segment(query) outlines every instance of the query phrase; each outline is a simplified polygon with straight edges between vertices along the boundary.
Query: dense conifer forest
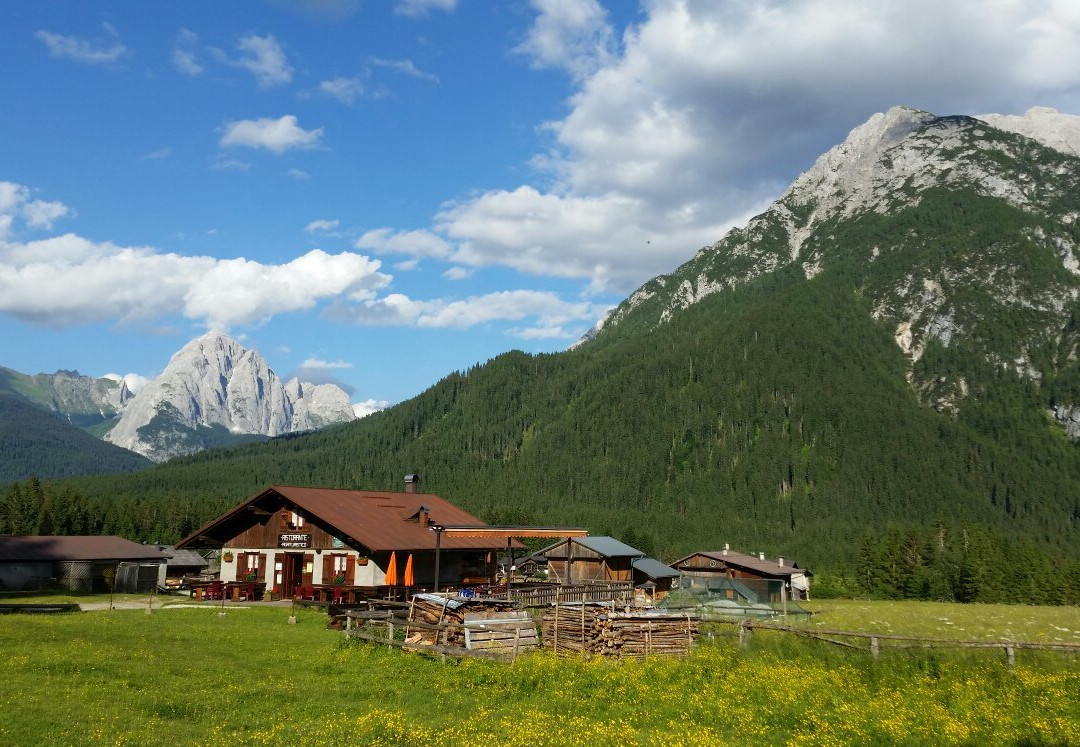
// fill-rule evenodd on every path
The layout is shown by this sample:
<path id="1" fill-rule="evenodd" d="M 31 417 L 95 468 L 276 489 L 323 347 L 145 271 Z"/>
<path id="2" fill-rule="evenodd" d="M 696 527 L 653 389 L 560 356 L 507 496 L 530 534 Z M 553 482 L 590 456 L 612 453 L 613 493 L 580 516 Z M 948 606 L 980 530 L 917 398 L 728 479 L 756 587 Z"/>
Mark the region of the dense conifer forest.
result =
<path id="1" fill-rule="evenodd" d="M 990 371 L 985 398 L 953 418 L 922 405 L 906 379 L 903 355 L 844 272 L 823 272 L 812 280 L 781 270 L 735 292 L 711 296 L 657 327 L 608 334 L 571 352 L 534 356 L 512 351 L 465 372 L 453 373 L 414 399 L 363 420 L 315 433 L 198 454 L 130 475 L 81 478 L 48 485 L 32 480 L 7 488 L 0 532 L 103 532 L 149 541 L 173 541 L 265 485 L 274 483 L 397 490 L 406 471 L 420 472 L 423 490 L 438 493 L 492 522 L 581 524 L 598 534 L 613 534 L 665 560 L 724 545 L 791 558 L 816 573 L 818 592 L 984 601 L 1080 602 L 1080 554 L 1076 540 L 1080 509 L 1080 451 L 1042 411 L 1046 394 L 1004 369 Z"/>

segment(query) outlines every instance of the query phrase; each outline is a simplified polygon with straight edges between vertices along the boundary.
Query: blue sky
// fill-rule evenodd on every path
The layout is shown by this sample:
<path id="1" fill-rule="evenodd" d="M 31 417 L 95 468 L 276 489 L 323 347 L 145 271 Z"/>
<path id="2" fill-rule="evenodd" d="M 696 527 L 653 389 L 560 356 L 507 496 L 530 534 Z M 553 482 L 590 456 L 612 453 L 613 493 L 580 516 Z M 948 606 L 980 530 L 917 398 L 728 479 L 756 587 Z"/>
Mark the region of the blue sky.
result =
<path id="1" fill-rule="evenodd" d="M 11 3 L 4 6 L 0 47 L 0 364 L 28 373 L 65 369 L 153 377 L 186 341 L 210 329 L 226 331 L 262 353 L 278 373 L 347 385 L 355 402 L 396 402 L 416 394 L 445 375 L 514 348 L 535 352 L 564 349 L 637 285 L 673 268 L 767 205 L 816 157 L 876 111 L 901 103 L 944 114 L 1020 113 L 1037 104 L 1076 114 L 1080 79 L 1080 9 L 1066 0 L 872 4 L 850 0 L 774 0 L 602 2 L 595 0 L 277 0 L 245 3 Z"/>

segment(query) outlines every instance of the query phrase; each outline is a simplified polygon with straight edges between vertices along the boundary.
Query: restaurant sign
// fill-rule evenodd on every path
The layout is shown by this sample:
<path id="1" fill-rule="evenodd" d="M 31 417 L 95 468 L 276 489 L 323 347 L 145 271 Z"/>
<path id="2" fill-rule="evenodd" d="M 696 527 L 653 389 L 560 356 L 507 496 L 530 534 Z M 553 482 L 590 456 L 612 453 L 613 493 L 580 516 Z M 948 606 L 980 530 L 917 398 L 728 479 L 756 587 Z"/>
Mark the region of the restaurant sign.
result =
<path id="1" fill-rule="evenodd" d="M 284 548 L 307 548 L 311 547 L 311 535 L 306 533 L 293 533 L 289 534 L 279 534 L 279 547 Z"/>

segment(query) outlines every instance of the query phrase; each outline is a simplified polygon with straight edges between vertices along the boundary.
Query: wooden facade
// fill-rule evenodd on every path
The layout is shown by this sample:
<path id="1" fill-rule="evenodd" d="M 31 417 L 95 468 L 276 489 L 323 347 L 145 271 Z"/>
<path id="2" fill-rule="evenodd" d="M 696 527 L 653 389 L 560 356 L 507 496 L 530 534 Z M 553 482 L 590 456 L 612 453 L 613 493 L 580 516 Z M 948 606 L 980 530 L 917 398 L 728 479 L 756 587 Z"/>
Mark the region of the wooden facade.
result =
<path id="1" fill-rule="evenodd" d="M 804 600 L 809 599 L 809 572 L 799 568 L 795 562 L 785 562 L 784 558 L 768 559 L 763 554 L 749 555 L 733 551 L 726 547 L 719 551 L 700 551 L 672 563 L 672 567 L 680 571 L 683 579 L 683 586 L 707 585 L 711 579 L 726 579 L 756 581 L 781 581 L 790 599 Z"/>
<path id="2" fill-rule="evenodd" d="M 651 558 L 644 557 L 644 553 L 613 538 L 600 536 L 567 539 L 538 552 L 547 559 L 549 573 L 548 580 L 562 585 L 626 582 L 640 588 L 642 600 L 650 602 L 662 600 L 669 593 L 674 579 L 679 575 L 677 571 Z"/>
<path id="3" fill-rule="evenodd" d="M 271 486 L 183 540 L 177 547 L 221 547 L 221 581 L 253 581 L 282 596 L 292 595 L 297 588 L 329 584 L 353 587 L 405 586 L 405 570 L 411 560 L 412 586 L 430 589 L 435 583 L 437 538 L 433 520 L 461 524 L 481 522 L 438 496 L 413 492 L 393 493 Z M 496 570 L 496 553 L 503 543 L 486 538 L 442 538 L 438 568 L 440 586 L 493 582 Z"/>

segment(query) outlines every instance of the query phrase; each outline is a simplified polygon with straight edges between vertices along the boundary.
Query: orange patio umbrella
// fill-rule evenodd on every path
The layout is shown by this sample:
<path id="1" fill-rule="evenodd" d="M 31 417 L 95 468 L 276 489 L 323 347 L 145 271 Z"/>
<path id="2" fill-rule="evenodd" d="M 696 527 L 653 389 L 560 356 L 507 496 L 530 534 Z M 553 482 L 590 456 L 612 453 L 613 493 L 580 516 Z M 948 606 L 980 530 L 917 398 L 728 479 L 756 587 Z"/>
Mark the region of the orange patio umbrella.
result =
<path id="1" fill-rule="evenodd" d="M 385 579 L 385 584 L 389 586 L 396 586 L 398 581 L 397 577 L 396 558 L 396 552 L 392 551 L 390 557 Z"/>
<path id="2" fill-rule="evenodd" d="M 410 587 L 415 584 L 413 566 L 413 555 L 410 553 L 408 557 L 404 572 L 403 582 L 405 587 Z"/>

